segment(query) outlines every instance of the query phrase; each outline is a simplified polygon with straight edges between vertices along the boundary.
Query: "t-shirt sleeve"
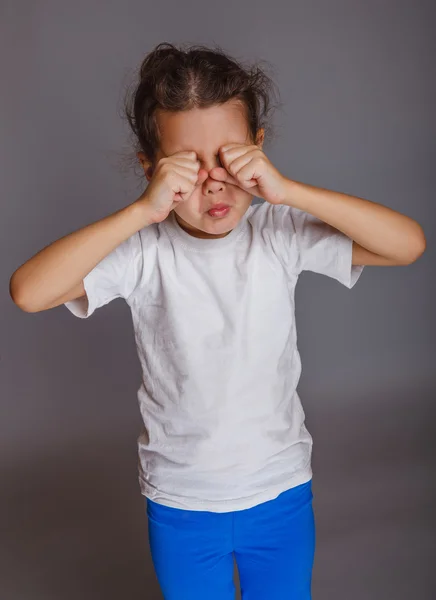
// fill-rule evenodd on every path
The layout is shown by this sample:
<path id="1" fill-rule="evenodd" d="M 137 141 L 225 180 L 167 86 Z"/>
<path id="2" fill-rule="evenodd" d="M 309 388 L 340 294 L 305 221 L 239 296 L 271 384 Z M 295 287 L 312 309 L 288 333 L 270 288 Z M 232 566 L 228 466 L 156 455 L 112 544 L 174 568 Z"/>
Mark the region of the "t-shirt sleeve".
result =
<path id="1" fill-rule="evenodd" d="M 277 247 L 283 256 L 286 268 L 298 275 L 303 271 L 310 271 L 331 277 L 350 289 L 355 285 L 363 270 L 363 266 L 352 264 L 353 240 L 343 233 L 330 225 L 310 214 L 290 206 L 282 205 L 272 206 L 274 214 L 271 220 L 277 240 Z"/>
<path id="2" fill-rule="evenodd" d="M 140 282 L 143 266 L 142 238 L 139 231 L 123 242 L 99 262 L 83 279 L 86 296 L 69 301 L 64 304 L 74 315 L 80 318 L 88 318 L 98 308 L 117 298 L 121 297 L 127 300 L 134 291 Z"/>

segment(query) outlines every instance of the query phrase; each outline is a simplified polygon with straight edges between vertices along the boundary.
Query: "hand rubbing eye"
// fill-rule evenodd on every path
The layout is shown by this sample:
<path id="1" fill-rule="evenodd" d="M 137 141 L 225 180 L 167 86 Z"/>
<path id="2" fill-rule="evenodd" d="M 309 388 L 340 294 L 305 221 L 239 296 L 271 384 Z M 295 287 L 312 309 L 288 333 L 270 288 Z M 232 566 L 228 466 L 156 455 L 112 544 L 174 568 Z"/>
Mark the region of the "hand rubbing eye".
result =
<path id="1" fill-rule="evenodd" d="M 223 165 L 219 154 L 217 154 L 217 159 L 219 167 L 223 168 Z"/>

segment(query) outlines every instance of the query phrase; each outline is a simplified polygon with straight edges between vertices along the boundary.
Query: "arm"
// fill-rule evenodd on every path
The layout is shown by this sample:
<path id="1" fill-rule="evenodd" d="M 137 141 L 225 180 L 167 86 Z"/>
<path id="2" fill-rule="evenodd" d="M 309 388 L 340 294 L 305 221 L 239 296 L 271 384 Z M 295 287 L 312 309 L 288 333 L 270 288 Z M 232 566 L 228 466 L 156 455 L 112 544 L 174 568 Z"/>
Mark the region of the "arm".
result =
<path id="1" fill-rule="evenodd" d="M 288 179 L 286 185 L 287 193 L 283 204 L 292 206 L 305 212 L 309 213 L 339 230 L 353 240 L 353 265 L 407 265 L 417 260 L 424 253 L 426 246 L 426 240 L 422 227 L 413 219 L 380 204 L 357 197 L 312 186 Z"/>
<path id="2" fill-rule="evenodd" d="M 130 205 L 100 220 L 59 239 L 41 250 L 15 271 L 10 280 L 10 294 L 15 304 L 27 312 L 36 312 L 55 307 L 71 299 L 84 295 L 83 278 L 107 255 L 125 240 L 139 230 L 152 222 L 150 211 L 146 205 L 137 201 Z"/>

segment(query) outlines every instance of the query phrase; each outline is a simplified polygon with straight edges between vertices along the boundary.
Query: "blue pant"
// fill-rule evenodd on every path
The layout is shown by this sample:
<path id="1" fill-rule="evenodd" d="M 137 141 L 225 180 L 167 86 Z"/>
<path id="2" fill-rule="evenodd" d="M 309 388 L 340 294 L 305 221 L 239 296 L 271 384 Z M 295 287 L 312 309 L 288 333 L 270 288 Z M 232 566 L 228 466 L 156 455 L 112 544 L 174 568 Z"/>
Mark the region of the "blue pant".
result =
<path id="1" fill-rule="evenodd" d="M 312 482 L 310 481 L 282 493 L 275 499 L 244 510 L 222 513 L 186 510 L 164 506 L 147 499 L 147 510 L 150 548 L 155 569 L 165 600 L 235 600 L 235 589 L 233 579 L 234 557 L 237 564 L 243 600 L 311 600 L 311 579 L 315 548 L 315 522 L 312 504 Z"/>

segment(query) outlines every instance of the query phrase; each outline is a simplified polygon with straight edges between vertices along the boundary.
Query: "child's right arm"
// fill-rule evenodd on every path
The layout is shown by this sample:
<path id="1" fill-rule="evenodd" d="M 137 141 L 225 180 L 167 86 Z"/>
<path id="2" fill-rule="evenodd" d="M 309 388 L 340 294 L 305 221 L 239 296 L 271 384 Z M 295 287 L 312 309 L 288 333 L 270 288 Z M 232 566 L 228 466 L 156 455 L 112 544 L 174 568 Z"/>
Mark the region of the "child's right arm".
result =
<path id="1" fill-rule="evenodd" d="M 83 279 L 100 261 L 126 239 L 142 228 L 153 223 L 153 207 L 142 201 L 136 201 L 130 205 L 96 222 L 63 237 L 42 249 L 14 272 L 10 281 L 10 294 L 15 304 L 27 312 L 38 312 L 52 308 L 71 300 L 85 295 Z"/>
<path id="2" fill-rule="evenodd" d="M 199 180 L 198 175 L 200 166 L 196 153 L 187 151 L 177 153 L 159 160 L 152 178 L 146 190 L 136 201 L 124 208 L 98 221 L 59 239 L 41 250 L 15 271 L 10 279 L 10 294 L 15 304 L 27 312 L 37 312 L 49 309 L 85 295 L 83 279 L 93 268 L 123 242 L 148 225 L 160 222 L 166 218 L 171 210 L 180 202 L 186 201 L 207 172 Z"/>

